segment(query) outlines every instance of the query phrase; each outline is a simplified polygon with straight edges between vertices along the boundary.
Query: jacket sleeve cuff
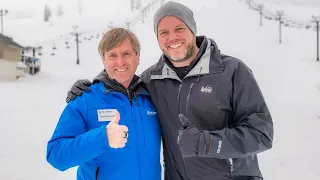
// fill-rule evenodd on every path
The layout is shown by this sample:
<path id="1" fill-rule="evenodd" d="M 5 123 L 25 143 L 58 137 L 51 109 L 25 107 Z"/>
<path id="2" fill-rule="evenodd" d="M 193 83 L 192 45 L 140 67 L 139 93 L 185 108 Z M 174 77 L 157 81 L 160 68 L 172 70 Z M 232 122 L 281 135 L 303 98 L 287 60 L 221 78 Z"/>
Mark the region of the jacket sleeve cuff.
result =
<path id="1" fill-rule="evenodd" d="M 99 139 L 99 142 L 98 142 L 101 146 L 101 148 L 105 149 L 109 150 L 107 149 L 111 149 L 111 147 L 109 145 L 107 136 L 106 131 L 106 126 L 101 126 L 98 133 L 98 138 L 96 139 Z"/>
<path id="2" fill-rule="evenodd" d="M 222 142 L 222 141 L 213 136 L 212 135 L 209 131 L 203 131 L 200 136 L 198 150 L 198 157 L 206 157 L 217 158 L 219 153 L 220 153 Z"/>

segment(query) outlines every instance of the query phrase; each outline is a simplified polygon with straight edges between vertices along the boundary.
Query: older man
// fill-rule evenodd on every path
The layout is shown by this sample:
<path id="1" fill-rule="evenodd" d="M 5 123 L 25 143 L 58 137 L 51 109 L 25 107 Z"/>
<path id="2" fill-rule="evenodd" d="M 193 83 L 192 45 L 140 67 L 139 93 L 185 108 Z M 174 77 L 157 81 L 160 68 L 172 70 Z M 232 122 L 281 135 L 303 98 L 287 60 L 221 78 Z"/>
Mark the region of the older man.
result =
<path id="1" fill-rule="evenodd" d="M 150 96 L 145 89 L 141 87 L 141 80 L 135 74 L 138 65 L 140 61 L 140 44 L 134 33 L 122 28 L 117 28 L 109 31 L 105 34 L 99 45 L 99 52 L 102 58 L 105 71 L 105 76 L 97 83 L 90 87 L 90 92 L 84 94 L 80 97 L 68 104 L 62 113 L 56 128 L 51 139 L 48 143 L 47 150 L 47 160 L 54 167 L 62 171 L 75 166 L 79 166 L 77 176 L 77 180 L 104 180 L 108 179 L 117 180 L 161 180 L 160 152 L 160 144 L 161 136 L 159 124 L 154 108 L 151 102 Z"/>

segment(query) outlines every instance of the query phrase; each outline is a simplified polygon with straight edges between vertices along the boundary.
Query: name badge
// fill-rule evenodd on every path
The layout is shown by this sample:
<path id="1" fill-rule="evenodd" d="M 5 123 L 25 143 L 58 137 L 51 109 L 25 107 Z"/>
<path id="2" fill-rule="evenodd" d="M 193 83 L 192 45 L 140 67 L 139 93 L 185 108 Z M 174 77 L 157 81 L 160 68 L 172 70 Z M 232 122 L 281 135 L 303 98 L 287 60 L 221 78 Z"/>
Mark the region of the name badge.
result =
<path id="1" fill-rule="evenodd" d="M 118 111 L 115 109 L 100 109 L 98 110 L 97 111 L 98 117 L 98 121 L 101 122 L 105 122 L 112 121 L 113 118 L 114 120 L 115 115 L 115 111 Z"/>

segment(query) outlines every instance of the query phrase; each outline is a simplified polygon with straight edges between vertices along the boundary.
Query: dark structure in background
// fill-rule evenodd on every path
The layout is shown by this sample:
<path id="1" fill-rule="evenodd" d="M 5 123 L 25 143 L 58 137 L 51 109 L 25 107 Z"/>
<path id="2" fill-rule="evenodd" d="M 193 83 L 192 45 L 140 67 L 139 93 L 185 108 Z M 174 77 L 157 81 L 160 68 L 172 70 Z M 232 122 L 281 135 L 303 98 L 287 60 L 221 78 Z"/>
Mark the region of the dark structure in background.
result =
<path id="1" fill-rule="evenodd" d="M 22 53 L 21 60 L 25 65 L 26 63 L 27 68 L 26 72 L 32 75 L 33 75 L 39 72 L 41 67 L 41 62 L 39 58 L 36 58 L 36 52 L 38 52 L 38 55 L 41 56 L 42 54 L 40 52 L 42 48 L 40 45 L 40 47 L 36 47 L 29 46 L 25 47 L 23 52 Z M 26 56 L 25 53 L 27 52 L 31 52 L 32 54 L 32 56 Z"/>

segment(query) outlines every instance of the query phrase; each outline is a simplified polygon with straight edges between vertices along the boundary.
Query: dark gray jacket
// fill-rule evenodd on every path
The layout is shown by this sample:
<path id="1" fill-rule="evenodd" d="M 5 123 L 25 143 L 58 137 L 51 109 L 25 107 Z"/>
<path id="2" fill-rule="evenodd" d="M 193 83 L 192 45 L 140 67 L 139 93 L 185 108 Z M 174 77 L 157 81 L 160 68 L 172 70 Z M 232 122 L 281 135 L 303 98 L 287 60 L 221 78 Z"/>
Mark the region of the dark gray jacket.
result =
<path id="1" fill-rule="evenodd" d="M 149 92 L 156 108 L 161 125 L 164 145 L 165 177 L 166 180 L 221 180 L 238 179 L 235 177 L 248 176 L 258 177 L 262 178 L 259 168 L 256 154 L 264 151 L 272 147 L 273 134 L 273 125 L 271 116 L 257 83 L 252 74 L 251 70 L 242 62 L 236 58 L 220 54 L 217 46 L 212 40 L 205 37 L 197 37 L 198 46 L 201 53 L 197 63 L 183 79 L 179 78 L 176 73 L 164 60 L 165 56 L 162 56 L 158 63 L 146 70 L 141 76 L 145 87 Z M 196 157 L 183 158 L 177 142 L 178 132 L 181 124 L 178 118 L 179 113 L 184 114 L 198 129 L 210 131 L 211 137 L 211 147 L 210 154 L 204 157 L 203 154 Z M 204 146 L 201 142 L 198 146 Z"/>

